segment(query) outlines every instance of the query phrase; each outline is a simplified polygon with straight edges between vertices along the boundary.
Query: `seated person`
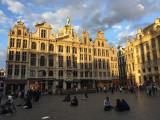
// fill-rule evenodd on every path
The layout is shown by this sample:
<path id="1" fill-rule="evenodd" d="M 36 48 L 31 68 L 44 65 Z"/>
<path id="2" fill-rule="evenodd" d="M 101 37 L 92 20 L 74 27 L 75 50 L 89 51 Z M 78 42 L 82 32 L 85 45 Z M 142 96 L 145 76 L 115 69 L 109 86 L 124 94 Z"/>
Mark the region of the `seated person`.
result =
<path id="1" fill-rule="evenodd" d="M 88 99 L 88 95 L 89 94 L 85 93 L 85 97 L 82 98 L 82 100 L 87 100 Z"/>
<path id="2" fill-rule="evenodd" d="M 117 111 L 123 111 L 123 105 L 121 101 L 119 100 L 121 99 L 117 99 L 117 102 L 115 108 Z"/>
<path id="3" fill-rule="evenodd" d="M 73 100 L 71 102 L 71 106 L 78 106 L 78 98 L 77 100 L 76 95 Z"/>
<path id="4" fill-rule="evenodd" d="M 67 102 L 70 102 L 71 100 L 71 98 L 69 94 L 67 97 Z"/>
<path id="5" fill-rule="evenodd" d="M 63 101 L 64 102 L 68 101 L 67 100 L 67 96 L 66 95 Z"/>
<path id="6" fill-rule="evenodd" d="M 107 98 L 104 100 L 104 110 L 107 111 L 108 111 L 112 108 L 111 103 L 109 99 L 109 97 L 105 97 Z"/>
<path id="7" fill-rule="evenodd" d="M 32 108 L 32 104 L 30 100 L 29 99 L 25 99 L 23 108 L 26 109 Z"/>
<path id="8" fill-rule="evenodd" d="M 126 110 L 130 110 L 130 107 L 124 99 L 122 99 L 123 109 Z"/>

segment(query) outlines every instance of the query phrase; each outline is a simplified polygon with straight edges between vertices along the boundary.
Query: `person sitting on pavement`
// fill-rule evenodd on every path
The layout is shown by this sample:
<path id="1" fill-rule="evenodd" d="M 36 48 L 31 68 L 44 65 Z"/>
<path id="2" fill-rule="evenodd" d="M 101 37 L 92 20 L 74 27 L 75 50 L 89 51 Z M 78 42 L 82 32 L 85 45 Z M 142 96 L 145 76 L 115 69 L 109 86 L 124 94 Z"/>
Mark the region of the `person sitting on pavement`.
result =
<path id="1" fill-rule="evenodd" d="M 76 95 L 73 100 L 71 102 L 71 106 L 78 106 L 78 98 L 77 100 Z"/>
<path id="2" fill-rule="evenodd" d="M 110 103 L 109 97 L 106 97 L 105 101 L 104 99 L 104 111 L 108 111 L 111 110 L 112 106 L 111 105 L 111 101 Z"/>
<path id="3" fill-rule="evenodd" d="M 119 111 L 123 111 L 123 105 L 121 101 L 119 100 L 121 99 L 117 99 L 116 106 L 115 105 L 115 110 Z"/>
<path id="4" fill-rule="evenodd" d="M 124 99 L 122 99 L 123 109 L 124 110 L 130 110 L 130 107 Z"/>
<path id="5" fill-rule="evenodd" d="M 63 101 L 64 102 L 70 102 L 71 100 L 71 99 L 70 95 L 69 95 L 65 96 L 65 97 Z"/>
<path id="6" fill-rule="evenodd" d="M 88 99 L 88 95 L 89 94 L 85 93 L 85 97 L 82 98 L 82 100 L 87 100 Z"/>
<path id="7" fill-rule="evenodd" d="M 25 99 L 24 103 L 23 108 L 26 109 L 32 108 L 32 104 L 30 99 Z"/>

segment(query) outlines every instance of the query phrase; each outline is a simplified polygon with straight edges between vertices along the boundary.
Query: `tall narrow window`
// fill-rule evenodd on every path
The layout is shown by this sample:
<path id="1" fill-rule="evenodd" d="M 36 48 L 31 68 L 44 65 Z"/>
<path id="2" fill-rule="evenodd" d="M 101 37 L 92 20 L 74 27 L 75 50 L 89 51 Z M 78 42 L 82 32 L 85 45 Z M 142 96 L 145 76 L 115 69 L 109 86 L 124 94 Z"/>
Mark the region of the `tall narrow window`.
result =
<path id="1" fill-rule="evenodd" d="M 9 51 L 9 60 L 13 60 L 14 58 L 14 51 Z"/>
<path id="2" fill-rule="evenodd" d="M 50 44 L 49 47 L 49 51 L 54 51 L 54 47 L 53 44 Z"/>
<path id="3" fill-rule="evenodd" d="M 153 60 L 156 61 L 157 59 L 157 51 L 155 50 L 151 52 L 153 53 Z"/>
<path id="4" fill-rule="evenodd" d="M 73 47 L 73 54 L 77 54 L 77 48 L 75 47 Z"/>
<path id="5" fill-rule="evenodd" d="M 71 56 L 67 56 L 67 60 L 66 58 L 67 62 L 67 67 L 71 66 Z"/>
<path id="6" fill-rule="evenodd" d="M 45 50 L 45 44 L 43 43 L 41 43 L 41 50 Z"/>
<path id="7" fill-rule="evenodd" d="M 100 70 L 101 68 L 101 59 L 98 60 L 99 68 Z"/>
<path id="8" fill-rule="evenodd" d="M 80 68 L 83 69 L 83 63 L 80 63 Z"/>
<path id="9" fill-rule="evenodd" d="M 46 57 L 42 56 L 40 58 L 40 66 L 45 66 L 45 58 Z"/>
<path id="10" fill-rule="evenodd" d="M 49 67 L 53 67 L 53 66 L 54 61 L 53 63 L 54 58 L 53 60 L 53 55 L 49 55 Z"/>
<path id="11" fill-rule="evenodd" d="M 83 60 L 83 54 L 80 54 L 80 60 Z"/>
<path id="12" fill-rule="evenodd" d="M 151 40 L 152 46 L 152 48 L 156 47 L 155 39 L 154 38 Z"/>
<path id="13" fill-rule="evenodd" d="M 41 30 L 41 38 L 45 38 L 46 36 L 46 30 Z"/>
<path id="14" fill-rule="evenodd" d="M 71 47 L 67 46 L 66 51 L 68 53 L 70 53 L 70 48 Z"/>
<path id="15" fill-rule="evenodd" d="M 27 40 L 23 40 L 23 48 L 27 48 Z"/>
<path id="16" fill-rule="evenodd" d="M 17 48 L 20 48 L 21 46 L 21 39 L 17 39 Z"/>
<path id="17" fill-rule="evenodd" d="M 76 68 L 77 68 L 77 57 L 74 56 L 73 59 L 73 67 Z"/>
<path id="18" fill-rule="evenodd" d="M 26 61 L 26 55 L 27 53 L 26 52 L 22 52 L 22 61 Z"/>
<path id="19" fill-rule="evenodd" d="M 32 42 L 31 49 L 36 49 L 36 43 L 34 42 Z"/>
<path id="20" fill-rule="evenodd" d="M 104 47 L 104 42 L 102 42 L 102 47 Z"/>
<path id="21" fill-rule="evenodd" d="M 94 51 L 94 55 L 97 56 L 97 53 L 95 48 Z"/>
<path id="22" fill-rule="evenodd" d="M 59 77 L 63 77 L 63 70 L 59 70 L 59 71 L 58 74 L 59 72 Z"/>
<path id="23" fill-rule="evenodd" d="M 22 65 L 21 71 L 21 75 L 24 76 L 25 76 L 26 69 L 26 65 Z"/>
<path id="24" fill-rule="evenodd" d="M 101 49 L 98 49 L 98 56 L 101 56 Z"/>
<path id="25" fill-rule="evenodd" d="M 21 30 L 18 30 L 18 35 L 21 35 Z"/>
<path id="26" fill-rule="evenodd" d="M 63 52 L 63 46 L 59 45 L 59 52 Z"/>
<path id="27" fill-rule="evenodd" d="M 19 65 L 15 65 L 15 76 L 18 76 L 19 74 Z"/>
<path id="28" fill-rule="evenodd" d="M 13 65 L 10 65 L 9 63 L 8 68 L 8 75 L 12 75 L 12 73 Z"/>
<path id="29" fill-rule="evenodd" d="M 84 44 L 88 43 L 86 41 L 86 37 L 84 37 Z"/>
<path id="30" fill-rule="evenodd" d="M 94 68 L 97 69 L 97 59 L 94 59 Z"/>
<path id="31" fill-rule="evenodd" d="M 20 61 L 20 52 L 18 50 L 16 53 L 16 61 Z"/>
<path id="32" fill-rule="evenodd" d="M 14 47 L 15 41 L 14 37 L 13 39 L 12 37 L 10 40 L 10 47 Z"/>
<path id="33" fill-rule="evenodd" d="M 106 69 L 105 59 L 103 59 L 103 69 Z"/>
<path id="34" fill-rule="evenodd" d="M 59 60 L 59 67 L 63 67 L 63 56 L 59 56 L 58 58 L 59 58 L 58 62 Z"/>
<path id="35" fill-rule="evenodd" d="M 35 66 L 36 64 L 36 54 L 33 54 L 32 52 L 31 57 L 31 66 Z"/>
<path id="36" fill-rule="evenodd" d="M 100 46 L 100 41 L 98 41 L 98 46 Z"/>
<path id="37" fill-rule="evenodd" d="M 150 63 L 150 52 L 148 52 L 147 55 L 147 62 Z"/>

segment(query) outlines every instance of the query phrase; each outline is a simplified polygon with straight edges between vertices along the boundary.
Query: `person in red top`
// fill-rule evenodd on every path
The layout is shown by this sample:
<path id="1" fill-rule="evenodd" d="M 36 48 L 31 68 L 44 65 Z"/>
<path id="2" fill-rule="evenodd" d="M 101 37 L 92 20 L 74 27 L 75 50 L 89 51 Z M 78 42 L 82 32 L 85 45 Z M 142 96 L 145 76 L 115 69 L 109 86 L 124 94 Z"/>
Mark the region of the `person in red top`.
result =
<path id="1" fill-rule="evenodd" d="M 128 92 L 128 86 L 125 86 L 125 90 L 127 94 Z"/>
<path id="2" fill-rule="evenodd" d="M 142 90 L 142 85 L 139 85 L 139 89 L 141 93 Z"/>

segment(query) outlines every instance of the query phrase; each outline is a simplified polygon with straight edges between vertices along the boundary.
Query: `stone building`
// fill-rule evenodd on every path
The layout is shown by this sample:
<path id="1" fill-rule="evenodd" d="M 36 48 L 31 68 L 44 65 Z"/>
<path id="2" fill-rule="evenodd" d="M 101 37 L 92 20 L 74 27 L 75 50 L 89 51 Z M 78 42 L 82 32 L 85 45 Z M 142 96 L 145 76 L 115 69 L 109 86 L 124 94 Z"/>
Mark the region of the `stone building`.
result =
<path id="1" fill-rule="evenodd" d="M 89 34 L 86 30 L 82 32 L 81 40 L 79 39 L 79 35 L 74 32 L 73 26 L 70 25 L 70 20 L 67 16 L 67 23 L 60 32 L 59 30 L 54 36 L 51 32 L 51 26 L 46 24 L 46 22 L 38 23 L 35 25 L 36 29 L 35 33 L 30 32 L 30 30 L 26 28 L 21 20 L 14 26 L 13 30 L 9 29 L 8 42 L 8 51 L 6 64 L 6 68 L 7 78 L 5 82 L 5 86 L 6 92 L 24 89 L 26 90 L 30 88 L 35 89 L 47 90 L 55 92 L 56 88 L 65 89 L 77 88 L 80 89 L 85 87 L 89 88 L 102 87 L 105 85 L 109 85 L 114 80 L 118 79 L 118 62 L 117 53 L 114 46 L 110 47 L 105 37 L 104 36 L 104 32 L 100 29 L 97 33 L 97 35 L 94 42 L 89 38 Z"/>
<path id="2" fill-rule="evenodd" d="M 4 85 L 3 81 L 5 80 L 5 70 L 2 68 L 0 71 L 0 90 L 3 90 Z"/>
<path id="3" fill-rule="evenodd" d="M 125 48 L 123 48 L 123 47 L 119 45 L 117 48 L 118 52 L 118 60 L 119 74 L 119 80 L 120 80 L 122 85 L 127 85 L 127 78 L 126 65 L 125 52 Z"/>
<path id="4" fill-rule="evenodd" d="M 129 85 L 135 84 L 139 85 L 140 84 L 155 84 L 158 86 L 160 86 L 160 44 L 160 19 L 158 18 L 156 18 L 153 23 L 143 29 L 143 30 L 139 27 L 137 35 L 136 33 L 136 38 L 133 38 L 133 40 L 131 43 L 127 37 L 127 41 L 124 54 L 126 61 L 126 66 L 127 80 Z"/>

